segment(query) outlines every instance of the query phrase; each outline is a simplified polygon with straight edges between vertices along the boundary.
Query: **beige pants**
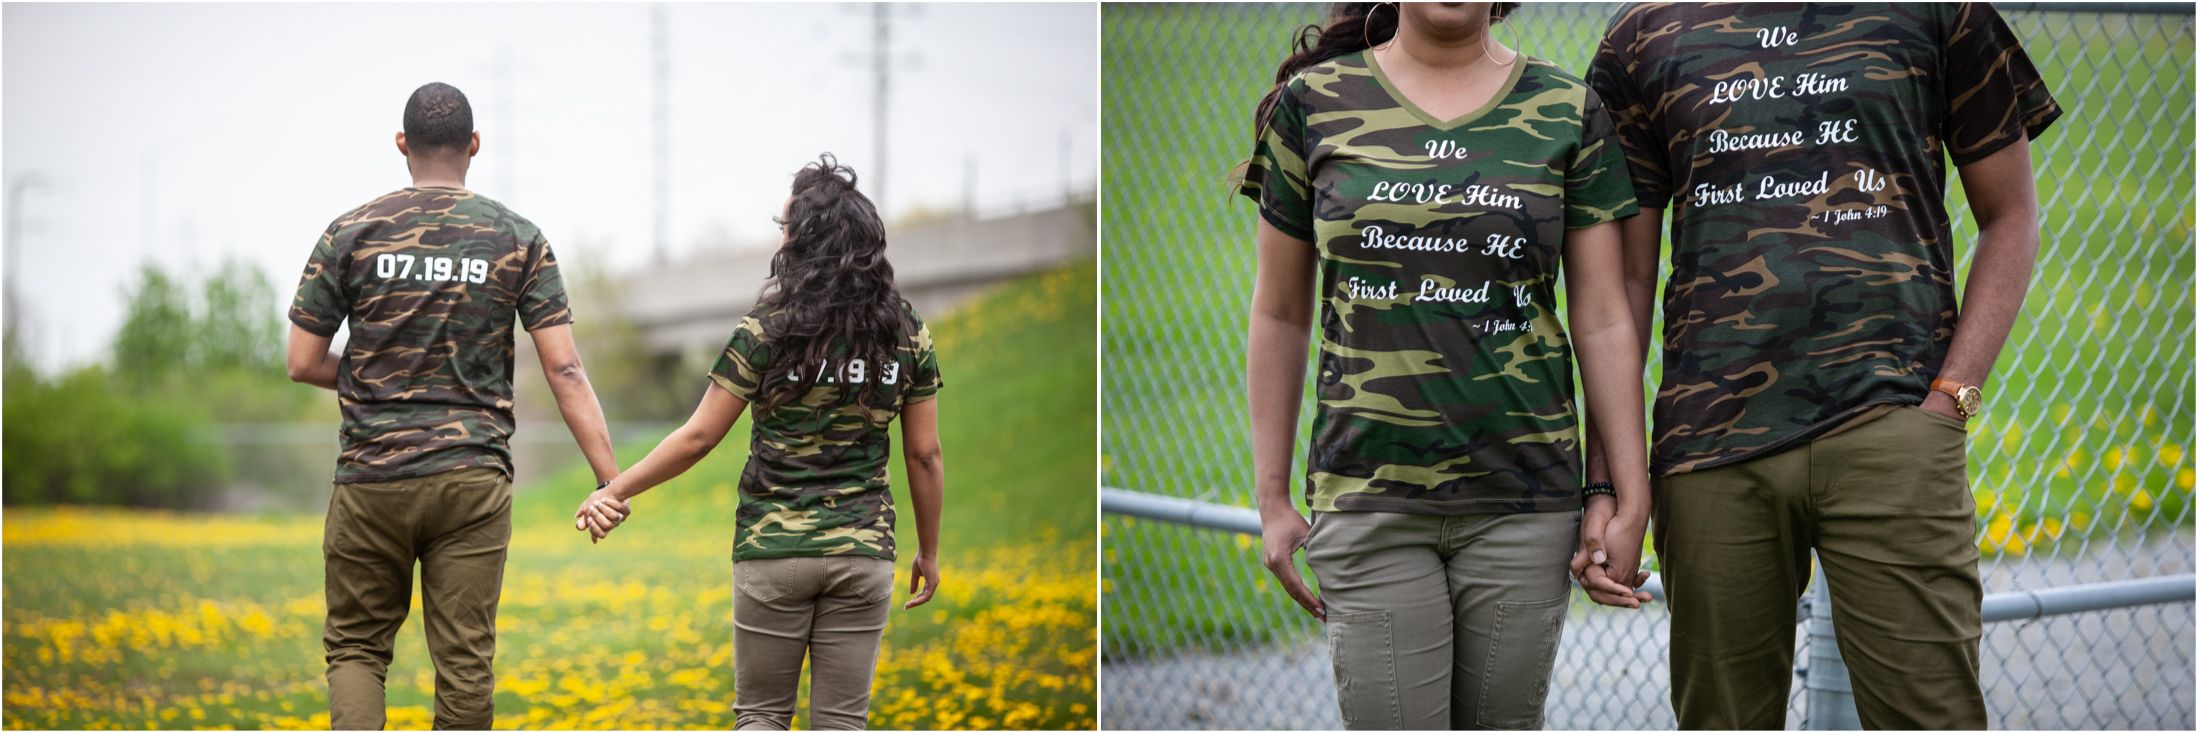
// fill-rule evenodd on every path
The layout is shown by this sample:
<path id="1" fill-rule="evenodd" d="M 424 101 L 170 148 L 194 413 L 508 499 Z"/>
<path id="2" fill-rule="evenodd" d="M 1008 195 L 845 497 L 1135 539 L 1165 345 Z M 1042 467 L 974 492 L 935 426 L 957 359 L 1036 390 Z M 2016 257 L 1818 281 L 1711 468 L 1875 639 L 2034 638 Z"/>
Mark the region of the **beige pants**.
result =
<path id="1" fill-rule="evenodd" d="M 1317 512 L 1305 553 L 1326 607 L 1338 700 L 1346 729 L 1538 729 L 1569 595 L 1568 561 L 1577 546 L 1580 514 L 1572 512 L 1437 516 L 1373 512 Z"/>
<path id="2" fill-rule="evenodd" d="M 789 730 L 794 716 L 804 656 L 809 660 L 811 689 L 811 729 L 866 729 L 871 685 L 894 584 L 894 569 L 891 560 L 866 556 L 747 559 L 735 563 L 734 656 L 736 729 Z"/>
<path id="3" fill-rule="evenodd" d="M 511 526 L 511 481 L 503 472 L 488 468 L 467 468 L 416 478 L 376 483 L 336 483 L 324 530 L 325 588 L 328 613 L 323 631 L 332 729 L 383 729 L 385 722 L 385 679 L 395 635 L 408 617 L 414 564 L 418 564 L 426 640 L 436 672 L 433 725 L 438 729 L 489 729 L 493 721 L 495 623 Z"/>

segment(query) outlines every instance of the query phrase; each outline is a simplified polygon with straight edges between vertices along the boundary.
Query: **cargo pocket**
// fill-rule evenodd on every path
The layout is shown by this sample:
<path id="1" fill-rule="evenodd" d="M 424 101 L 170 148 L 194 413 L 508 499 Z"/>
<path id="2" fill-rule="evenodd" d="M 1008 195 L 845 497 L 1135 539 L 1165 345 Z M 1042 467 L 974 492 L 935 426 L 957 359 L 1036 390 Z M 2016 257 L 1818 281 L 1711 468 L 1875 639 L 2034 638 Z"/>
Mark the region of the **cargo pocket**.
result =
<path id="1" fill-rule="evenodd" d="M 1498 602 L 1495 623 L 1491 633 L 1489 653 L 1475 725 L 1483 729 L 1540 729 L 1543 721 L 1543 711 L 1569 593 L 1550 600 L 1525 602 Z"/>
<path id="2" fill-rule="evenodd" d="M 1391 614 L 1388 610 L 1330 615 L 1327 620 L 1338 705 L 1345 729 L 1401 729 L 1401 722 L 1394 662 Z"/>

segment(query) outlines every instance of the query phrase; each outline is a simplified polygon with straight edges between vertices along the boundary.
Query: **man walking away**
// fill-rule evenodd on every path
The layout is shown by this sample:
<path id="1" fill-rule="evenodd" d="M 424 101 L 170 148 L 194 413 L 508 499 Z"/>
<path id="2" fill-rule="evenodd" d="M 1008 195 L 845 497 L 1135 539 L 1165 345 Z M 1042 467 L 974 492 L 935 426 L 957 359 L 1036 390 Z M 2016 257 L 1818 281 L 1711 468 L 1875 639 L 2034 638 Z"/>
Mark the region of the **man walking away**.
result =
<path id="1" fill-rule="evenodd" d="M 510 533 L 514 317 L 530 332 L 560 410 L 599 481 L 618 474 L 605 423 L 571 338 L 571 315 L 555 258 L 538 228 L 506 207 L 463 188 L 469 163 L 481 146 L 466 96 L 450 85 L 431 82 L 412 93 L 395 144 L 406 159 L 414 185 L 375 199 L 335 220 L 321 237 L 304 271 L 292 308 L 287 364 L 291 379 L 338 391 L 342 413 L 341 446 L 324 538 L 327 617 L 324 631 L 331 723 L 335 729 L 381 729 L 386 722 L 384 684 L 395 635 L 408 616 L 414 563 L 419 565 L 427 646 L 436 669 L 435 728 L 488 729 L 493 721 L 495 620 Z M 340 356 L 329 351 L 333 334 L 348 320 L 351 336 Z"/>

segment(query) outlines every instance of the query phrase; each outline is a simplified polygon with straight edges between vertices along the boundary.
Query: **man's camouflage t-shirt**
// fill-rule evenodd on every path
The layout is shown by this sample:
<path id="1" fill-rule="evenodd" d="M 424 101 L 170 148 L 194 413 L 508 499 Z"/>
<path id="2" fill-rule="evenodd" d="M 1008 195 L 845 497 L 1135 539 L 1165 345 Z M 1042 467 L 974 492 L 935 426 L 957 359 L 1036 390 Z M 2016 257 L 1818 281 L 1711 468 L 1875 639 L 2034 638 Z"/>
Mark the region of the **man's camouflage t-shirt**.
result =
<path id="1" fill-rule="evenodd" d="M 1553 306 L 1566 232 L 1636 214 L 1622 158 L 1599 98 L 1581 80 L 1542 60 L 1521 57 L 1489 103 L 1454 120 L 1436 120 L 1403 96 L 1366 52 L 1310 66 L 1285 84 L 1256 147 L 1240 192 L 1256 200 L 1263 218 L 1284 234 L 1314 243 L 1320 262 L 1319 354 L 1315 376 L 1318 402 L 1307 460 L 1307 500 L 1312 509 L 1448 515 L 1572 510 L 1580 506 L 1577 415 L 1569 340 Z"/>
<path id="2" fill-rule="evenodd" d="M 1985 4 L 1795 4 L 1629 5 L 1616 14 L 1594 59 L 1588 78 L 1611 107 L 1642 208 L 1670 208 L 1672 273 L 1663 297 L 1663 381 L 1654 404 L 1651 469 L 1664 476 L 1765 456 L 1808 441 L 1884 404 L 1920 404 L 1942 364 L 1957 323 L 1945 158 L 1964 166 L 2043 131 L 2061 113 L 2016 38 L 1994 10 Z"/>
<path id="3" fill-rule="evenodd" d="M 894 512 L 887 469 L 891 443 L 888 427 L 905 405 L 934 399 L 942 385 L 930 333 L 914 309 L 903 303 L 905 340 L 891 361 L 872 365 L 860 359 L 835 358 L 824 363 L 802 365 L 792 376 L 811 385 L 803 395 L 753 419 L 750 456 L 740 478 L 734 560 L 841 555 L 895 557 Z M 708 375 L 717 385 L 752 404 L 769 390 L 760 383 L 777 358 L 799 356 L 779 351 L 774 343 L 778 315 L 759 306 L 742 321 Z M 871 402 L 882 407 L 865 412 L 851 396 L 840 405 L 842 384 L 875 388 Z M 843 343 L 830 350 L 844 353 Z"/>
<path id="4" fill-rule="evenodd" d="M 351 331 L 339 364 L 337 387 L 343 418 L 335 482 L 383 482 L 478 466 L 513 472 L 507 440 L 512 432 L 514 316 L 529 330 L 570 323 L 572 318 L 555 258 L 537 226 L 496 202 L 460 188 L 408 188 L 382 196 L 340 217 L 324 232 L 305 269 L 288 318 L 314 335 L 332 336 L 347 319 Z"/>

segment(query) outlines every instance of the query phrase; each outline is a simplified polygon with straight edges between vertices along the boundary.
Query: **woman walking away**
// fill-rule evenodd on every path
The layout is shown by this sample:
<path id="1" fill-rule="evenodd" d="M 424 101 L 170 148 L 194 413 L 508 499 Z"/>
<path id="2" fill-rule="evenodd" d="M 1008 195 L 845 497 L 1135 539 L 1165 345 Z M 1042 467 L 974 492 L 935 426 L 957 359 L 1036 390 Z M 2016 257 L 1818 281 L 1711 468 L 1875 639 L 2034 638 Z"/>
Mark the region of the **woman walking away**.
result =
<path id="1" fill-rule="evenodd" d="M 780 218 L 783 242 L 759 302 L 736 330 L 709 374 L 712 383 L 692 417 L 640 462 L 591 494 L 576 512 L 576 526 L 599 540 L 630 516 L 630 499 L 689 469 L 715 446 L 752 403 L 754 415 L 750 455 L 740 480 L 734 551 L 734 670 L 736 729 L 788 729 L 793 719 L 804 656 L 811 662 L 811 725 L 817 729 L 865 729 L 871 684 L 894 583 L 895 516 L 888 478 L 889 426 L 897 415 L 919 536 L 906 609 L 927 603 L 937 588 L 936 554 L 943 488 L 943 458 L 936 431 L 936 394 L 942 385 L 928 329 L 896 289 L 882 222 L 870 201 L 856 189 L 856 174 L 827 154 L 797 174 Z"/>
<path id="2" fill-rule="evenodd" d="M 1569 563 L 1599 602 L 1638 608 L 1638 555 L 1648 509 L 1639 353 L 1623 292 L 1617 221 L 1637 213 L 1625 163 L 1599 98 L 1571 73 L 1497 44 L 1490 31 L 1514 3 L 1351 3 L 1332 6 L 1326 27 L 1284 63 L 1256 118 L 1256 145 L 1240 191 L 1258 203 L 1257 274 L 1250 315 L 1247 387 L 1265 563 L 1293 599 L 1328 627 L 1342 722 L 1351 729 L 1538 729 L 1569 594 Z M 1314 312 L 1318 312 L 1317 409 L 1304 471 L 1310 523 L 1289 502 L 1291 464 Z M 1599 431 L 1592 467 L 1581 470 L 1582 432 L 1573 390 L 1573 349 Z M 1301 547 L 1321 589 L 1315 596 L 1299 576 L 1291 556 Z M 1560 270 L 1568 282 L 1568 319 L 1557 318 L 1555 284 Z M 1614 479 L 1581 484 L 1595 471 Z"/>

